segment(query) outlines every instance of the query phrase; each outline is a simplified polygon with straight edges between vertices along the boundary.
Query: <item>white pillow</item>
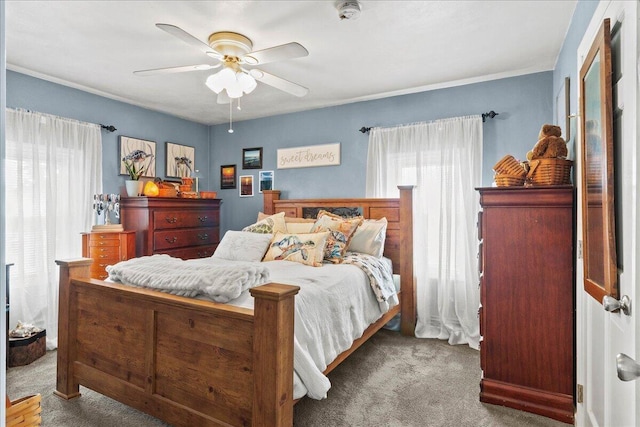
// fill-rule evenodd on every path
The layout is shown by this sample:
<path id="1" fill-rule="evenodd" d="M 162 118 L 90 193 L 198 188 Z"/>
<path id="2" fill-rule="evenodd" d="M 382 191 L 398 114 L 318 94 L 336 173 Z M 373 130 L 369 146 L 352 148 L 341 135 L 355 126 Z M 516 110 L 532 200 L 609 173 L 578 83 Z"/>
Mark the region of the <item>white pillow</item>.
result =
<path id="1" fill-rule="evenodd" d="M 383 255 L 386 236 L 386 231 L 388 223 L 387 219 L 384 217 L 378 220 L 366 219 L 362 223 L 356 230 L 348 246 L 347 250 L 371 255 L 379 258 Z"/>
<path id="2" fill-rule="evenodd" d="M 212 257 L 222 259 L 237 261 L 261 261 L 268 248 L 273 235 L 264 233 L 255 233 L 229 230 L 225 234 L 215 251 Z"/>

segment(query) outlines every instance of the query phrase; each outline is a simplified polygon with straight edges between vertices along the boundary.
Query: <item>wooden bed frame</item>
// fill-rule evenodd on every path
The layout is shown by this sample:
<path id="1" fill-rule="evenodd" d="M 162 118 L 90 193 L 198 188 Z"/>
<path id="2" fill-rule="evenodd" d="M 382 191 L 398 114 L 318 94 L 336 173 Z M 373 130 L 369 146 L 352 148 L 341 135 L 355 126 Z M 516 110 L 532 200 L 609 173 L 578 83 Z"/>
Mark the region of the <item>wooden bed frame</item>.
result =
<path id="1" fill-rule="evenodd" d="M 60 266 L 59 317 L 56 395 L 68 400 L 79 396 L 80 384 L 176 426 L 248 426 L 281 427 L 293 425 L 293 367 L 294 299 L 299 287 L 273 283 L 250 289 L 255 300 L 253 310 L 90 279 L 90 259 L 55 262 Z M 341 354 L 325 369 L 327 374 L 402 309 L 401 332 L 413 336 L 415 324 L 412 235 L 412 186 L 400 187 L 400 199 L 339 199 L 279 200 L 280 191 L 264 191 L 264 212 L 268 214 L 285 211 L 288 216 L 300 216 L 303 207 L 360 207 L 365 218 L 377 219 L 385 216 L 389 222 L 384 255 L 393 260 L 395 273 L 401 274 L 401 303 L 368 328 L 350 349 Z"/>

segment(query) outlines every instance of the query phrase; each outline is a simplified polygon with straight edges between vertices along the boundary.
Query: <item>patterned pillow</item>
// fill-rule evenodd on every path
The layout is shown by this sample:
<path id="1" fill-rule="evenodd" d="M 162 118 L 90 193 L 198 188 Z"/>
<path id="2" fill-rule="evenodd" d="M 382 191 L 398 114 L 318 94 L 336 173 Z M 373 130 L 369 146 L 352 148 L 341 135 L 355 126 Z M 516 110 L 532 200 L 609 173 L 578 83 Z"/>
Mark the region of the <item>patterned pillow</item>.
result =
<path id="1" fill-rule="evenodd" d="M 363 220 L 363 217 L 345 218 L 340 217 L 325 211 L 319 211 L 317 220 L 311 230 L 313 232 L 321 232 L 328 231 L 330 232 L 325 249 L 324 259 L 334 263 L 340 263 L 348 245 L 354 233 Z"/>
<path id="2" fill-rule="evenodd" d="M 260 262 L 268 248 L 273 234 L 252 233 L 230 230 L 225 233 L 223 238 L 217 247 L 212 257 L 215 258 L 238 261 L 251 261 Z"/>
<path id="3" fill-rule="evenodd" d="M 322 266 L 325 245 L 330 232 L 323 232 L 321 233 L 295 234 L 283 233 L 276 233 L 271 241 L 269 248 L 263 260 L 263 261 L 282 260 L 293 261 L 312 266 Z"/>
<path id="4" fill-rule="evenodd" d="M 257 222 L 242 229 L 242 231 L 246 232 L 250 232 L 268 234 L 274 234 L 278 232 L 287 232 L 285 221 L 284 222 L 285 213 L 281 212 L 267 217 Z"/>
<path id="5" fill-rule="evenodd" d="M 365 219 L 362 223 L 356 230 L 348 246 L 347 250 L 371 255 L 380 258 L 383 254 L 388 222 L 384 217 L 378 220 Z"/>

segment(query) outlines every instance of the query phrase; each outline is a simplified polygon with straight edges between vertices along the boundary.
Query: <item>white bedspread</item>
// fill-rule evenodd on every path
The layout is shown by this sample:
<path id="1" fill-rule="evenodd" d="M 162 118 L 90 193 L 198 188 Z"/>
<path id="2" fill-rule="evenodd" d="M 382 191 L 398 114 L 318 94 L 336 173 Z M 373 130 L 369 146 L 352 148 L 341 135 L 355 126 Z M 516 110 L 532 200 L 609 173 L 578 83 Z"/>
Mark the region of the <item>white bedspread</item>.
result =
<path id="1" fill-rule="evenodd" d="M 389 308 L 398 304 L 397 296 L 393 295 L 389 300 L 383 303 L 378 302 L 365 273 L 358 266 L 343 264 L 325 264 L 321 267 L 312 267 L 289 261 L 272 261 L 259 264 L 268 267 L 271 282 L 300 286 L 300 291 L 295 298 L 294 363 L 294 399 L 300 398 L 305 395 L 315 399 L 324 399 L 331 385 L 329 379 L 322 373 L 331 362 L 341 353 L 350 348 L 354 340 L 360 337 L 366 328 L 381 317 Z M 253 309 L 253 299 L 247 291 L 229 304 Z M 198 262 L 221 262 L 221 260 L 207 259 Z"/>
<path id="2" fill-rule="evenodd" d="M 233 261 L 214 258 L 189 260 L 189 265 L 202 267 L 202 271 L 214 271 L 221 268 L 242 269 L 249 267 L 265 269 L 270 282 L 300 286 L 300 291 L 295 298 L 294 356 L 294 399 L 307 395 L 315 399 L 324 399 L 331 385 L 329 379 L 322 373 L 331 362 L 341 353 L 350 348 L 354 340 L 360 337 L 366 328 L 381 317 L 390 308 L 398 304 L 397 295 L 393 295 L 385 301 L 379 302 L 369 283 L 366 273 L 357 266 L 345 264 L 325 264 L 321 267 L 313 267 L 290 261 L 251 262 Z M 246 289 L 239 296 L 227 303 L 240 307 L 253 308 L 253 298 Z M 202 294 L 196 298 L 207 299 Z"/>

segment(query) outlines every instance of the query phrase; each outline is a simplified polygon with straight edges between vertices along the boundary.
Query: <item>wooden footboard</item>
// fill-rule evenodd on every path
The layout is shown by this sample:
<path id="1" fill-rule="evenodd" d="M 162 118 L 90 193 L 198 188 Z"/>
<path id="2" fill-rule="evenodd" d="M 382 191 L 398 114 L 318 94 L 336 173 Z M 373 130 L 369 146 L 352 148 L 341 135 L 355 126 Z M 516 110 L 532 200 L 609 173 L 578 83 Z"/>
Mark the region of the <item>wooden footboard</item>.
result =
<path id="1" fill-rule="evenodd" d="M 78 396 L 80 384 L 177 426 L 291 426 L 293 422 L 293 348 L 294 298 L 300 288 L 295 286 L 268 284 L 250 290 L 255 299 L 254 310 L 169 295 L 163 293 L 89 279 L 90 260 L 83 259 L 74 261 L 57 261 L 60 271 L 58 366 L 56 394 L 66 399 Z"/>

